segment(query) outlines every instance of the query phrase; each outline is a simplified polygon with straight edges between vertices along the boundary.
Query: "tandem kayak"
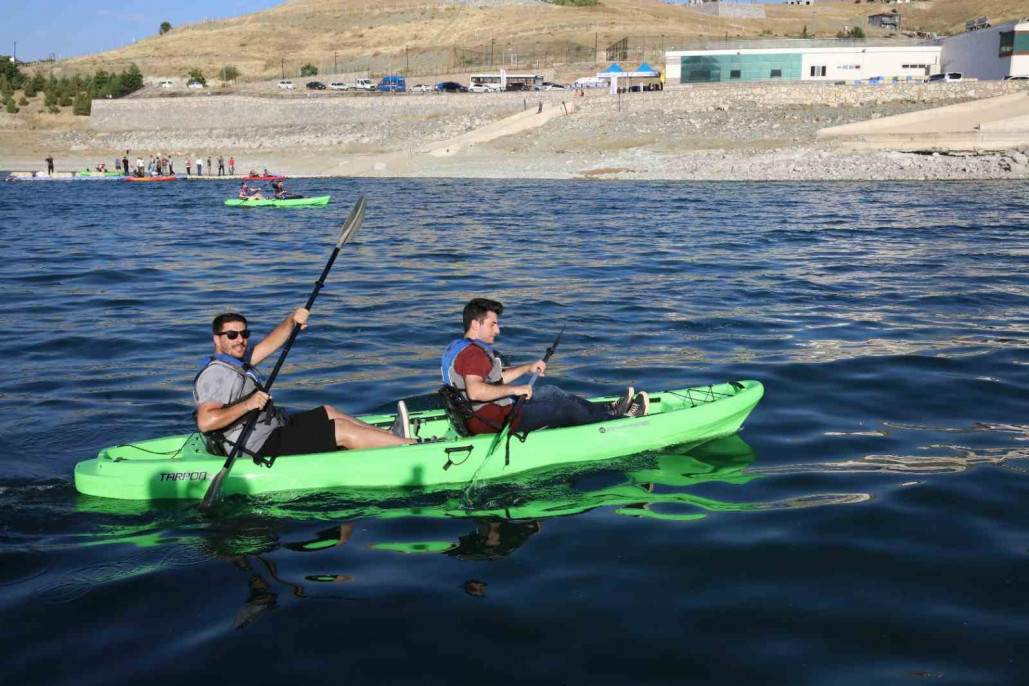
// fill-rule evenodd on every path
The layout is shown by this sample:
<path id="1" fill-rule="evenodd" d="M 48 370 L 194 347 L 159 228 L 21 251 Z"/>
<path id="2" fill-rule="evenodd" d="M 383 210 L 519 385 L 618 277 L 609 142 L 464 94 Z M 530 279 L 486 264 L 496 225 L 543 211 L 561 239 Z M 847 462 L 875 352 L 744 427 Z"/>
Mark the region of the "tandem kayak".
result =
<path id="1" fill-rule="evenodd" d="M 134 182 L 153 182 L 174 181 L 178 178 L 175 176 L 166 176 L 144 177 L 134 177 L 130 176 L 125 178 L 125 181 Z"/>
<path id="2" fill-rule="evenodd" d="M 305 198 L 281 199 L 265 199 L 257 200 L 251 199 L 245 200 L 237 198 L 225 200 L 224 205 L 232 207 L 305 207 L 324 206 L 328 204 L 331 196 L 330 195 Z"/>
<path id="3" fill-rule="evenodd" d="M 415 436 L 439 441 L 386 448 L 279 457 L 270 469 L 239 459 L 223 483 L 223 494 L 252 495 L 285 491 L 342 488 L 417 488 L 466 485 L 480 469 L 478 479 L 495 480 L 559 465 L 597 462 L 686 443 L 700 443 L 735 433 L 762 397 L 764 388 L 759 381 L 743 381 L 650 393 L 650 413 L 643 417 L 627 417 L 590 425 L 533 431 L 522 441 L 514 437 L 483 466 L 484 459 L 494 437 L 490 434 L 462 438 L 454 429 L 444 409 L 410 413 Z M 87 495 L 130 500 L 171 499 L 201 499 L 226 459 L 208 453 L 202 436 L 196 433 L 103 448 L 97 457 L 75 465 L 76 490 Z M 368 415 L 358 417 L 368 423 L 388 429 L 394 415 Z M 595 402 L 613 402 L 615 397 L 591 399 Z"/>

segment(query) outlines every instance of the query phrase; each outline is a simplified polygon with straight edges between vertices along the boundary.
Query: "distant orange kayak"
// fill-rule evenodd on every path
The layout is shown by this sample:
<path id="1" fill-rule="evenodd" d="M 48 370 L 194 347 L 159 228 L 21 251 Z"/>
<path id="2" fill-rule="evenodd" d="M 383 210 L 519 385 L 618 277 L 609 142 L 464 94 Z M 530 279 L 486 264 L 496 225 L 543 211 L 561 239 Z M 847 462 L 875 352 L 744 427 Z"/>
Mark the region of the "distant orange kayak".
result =
<path id="1" fill-rule="evenodd" d="M 141 177 L 130 177 L 125 177 L 125 181 L 136 182 L 149 182 L 172 181 L 176 180 L 176 176 Z"/>

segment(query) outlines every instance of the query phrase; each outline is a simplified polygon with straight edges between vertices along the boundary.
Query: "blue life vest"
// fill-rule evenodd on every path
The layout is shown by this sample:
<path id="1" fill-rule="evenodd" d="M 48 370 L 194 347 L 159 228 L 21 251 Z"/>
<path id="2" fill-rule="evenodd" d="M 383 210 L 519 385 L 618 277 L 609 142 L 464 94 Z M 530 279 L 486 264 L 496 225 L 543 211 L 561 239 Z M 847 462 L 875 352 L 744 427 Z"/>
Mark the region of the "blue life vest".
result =
<path id="1" fill-rule="evenodd" d="M 492 346 L 482 341 L 465 338 L 453 340 L 442 353 L 441 366 L 441 372 L 443 383 L 459 390 L 467 400 L 472 402 L 473 412 L 488 404 L 493 404 L 499 406 L 507 406 L 515 401 L 509 397 L 502 398 L 486 403 L 477 403 L 468 398 L 466 386 L 463 377 L 455 371 L 454 367 L 457 357 L 471 345 L 475 345 L 484 351 L 492 363 L 492 367 L 488 375 L 484 379 L 486 383 L 497 385 L 503 384 L 502 369 L 502 362 L 498 353 L 493 350 Z"/>

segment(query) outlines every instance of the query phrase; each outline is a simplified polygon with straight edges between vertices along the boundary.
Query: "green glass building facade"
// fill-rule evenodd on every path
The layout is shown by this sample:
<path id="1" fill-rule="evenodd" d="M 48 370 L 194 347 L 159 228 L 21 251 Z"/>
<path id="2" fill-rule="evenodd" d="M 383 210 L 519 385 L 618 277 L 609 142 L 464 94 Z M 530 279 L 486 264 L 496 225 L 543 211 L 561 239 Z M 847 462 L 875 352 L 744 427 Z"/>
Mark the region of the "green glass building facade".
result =
<path id="1" fill-rule="evenodd" d="M 682 56 L 680 83 L 698 83 L 779 80 L 800 80 L 802 69 L 802 55 L 798 53 L 786 53 L 782 54 L 739 54 L 704 56 Z"/>

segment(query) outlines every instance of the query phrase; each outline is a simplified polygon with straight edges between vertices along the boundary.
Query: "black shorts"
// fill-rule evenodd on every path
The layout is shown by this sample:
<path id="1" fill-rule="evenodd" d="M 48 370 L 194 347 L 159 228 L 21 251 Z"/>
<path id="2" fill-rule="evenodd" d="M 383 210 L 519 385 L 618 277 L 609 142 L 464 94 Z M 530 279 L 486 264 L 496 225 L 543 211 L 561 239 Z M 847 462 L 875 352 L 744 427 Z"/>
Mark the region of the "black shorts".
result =
<path id="1" fill-rule="evenodd" d="M 281 455 L 297 455 L 339 451 L 335 439 L 335 423 L 328 416 L 323 406 L 315 409 L 289 416 L 285 425 L 273 430 L 256 454 L 261 457 L 277 457 Z"/>

